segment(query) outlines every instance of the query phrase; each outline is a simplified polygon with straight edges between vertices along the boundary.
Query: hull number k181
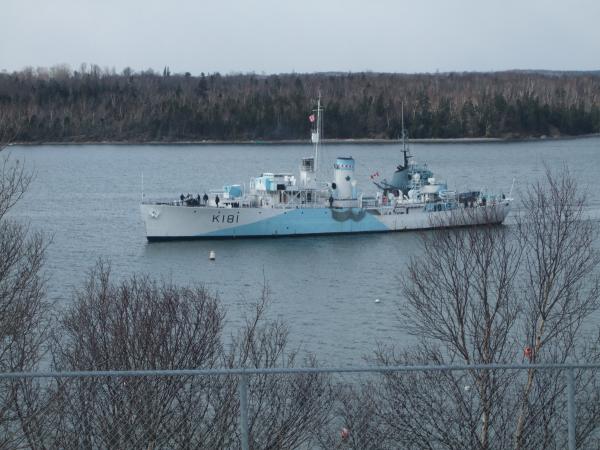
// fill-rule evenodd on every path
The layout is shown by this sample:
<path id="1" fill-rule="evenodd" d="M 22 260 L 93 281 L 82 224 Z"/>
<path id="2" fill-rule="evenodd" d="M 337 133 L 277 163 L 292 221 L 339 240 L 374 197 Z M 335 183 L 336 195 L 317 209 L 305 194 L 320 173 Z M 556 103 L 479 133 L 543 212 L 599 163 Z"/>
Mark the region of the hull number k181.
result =
<path id="1" fill-rule="evenodd" d="M 212 222 L 215 223 L 239 223 L 239 215 L 213 215 L 212 218 Z"/>

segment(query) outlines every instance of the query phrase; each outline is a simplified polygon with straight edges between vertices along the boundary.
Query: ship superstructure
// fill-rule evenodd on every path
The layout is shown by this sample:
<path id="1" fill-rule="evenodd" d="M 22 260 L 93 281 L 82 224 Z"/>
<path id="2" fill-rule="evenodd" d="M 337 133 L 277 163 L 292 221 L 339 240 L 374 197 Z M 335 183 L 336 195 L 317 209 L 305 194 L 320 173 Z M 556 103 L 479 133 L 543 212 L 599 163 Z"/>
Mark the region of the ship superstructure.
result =
<path id="1" fill-rule="evenodd" d="M 349 233 L 383 232 L 472 225 L 503 222 L 509 211 L 511 199 L 505 196 L 473 191 L 458 194 L 436 179 L 428 168 L 412 162 L 403 130 L 402 148 L 403 162 L 397 168 L 391 180 L 373 181 L 379 190 L 371 195 L 359 191 L 355 177 L 355 160 L 350 156 L 337 157 L 333 166 L 333 174 L 329 181 L 322 181 L 318 163 L 323 130 L 322 121 L 323 109 L 319 98 L 316 110 L 308 117 L 312 124 L 311 139 L 314 149 L 314 155 L 301 160 L 298 177 L 291 173 L 265 172 L 251 179 L 247 191 L 238 183 L 194 197 L 181 195 L 178 200 L 163 202 L 142 202 L 141 211 L 148 240 L 261 237 Z"/>

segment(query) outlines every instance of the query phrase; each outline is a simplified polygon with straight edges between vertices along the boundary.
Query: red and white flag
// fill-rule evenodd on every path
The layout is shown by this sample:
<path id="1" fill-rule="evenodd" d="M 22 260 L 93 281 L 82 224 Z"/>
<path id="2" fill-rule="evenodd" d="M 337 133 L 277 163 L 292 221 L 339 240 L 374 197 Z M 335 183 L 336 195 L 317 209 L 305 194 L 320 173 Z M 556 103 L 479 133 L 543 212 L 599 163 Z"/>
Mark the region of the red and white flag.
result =
<path id="1" fill-rule="evenodd" d="M 309 120 L 311 123 L 315 122 L 316 118 L 314 114 L 312 114 L 309 116 Z"/>

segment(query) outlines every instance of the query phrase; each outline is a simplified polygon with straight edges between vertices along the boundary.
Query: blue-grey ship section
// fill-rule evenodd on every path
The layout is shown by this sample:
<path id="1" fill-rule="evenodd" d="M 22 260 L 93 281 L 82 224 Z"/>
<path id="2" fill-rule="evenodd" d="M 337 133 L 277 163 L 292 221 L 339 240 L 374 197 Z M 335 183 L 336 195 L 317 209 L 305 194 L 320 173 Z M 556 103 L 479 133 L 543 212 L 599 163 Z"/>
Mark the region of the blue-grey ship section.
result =
<path id="1" fill-rule="evenodd" d="M 290 173 L 264 173 L 251 179 L 246 191 L 239 185 L 229 185 L 197 197 L 181 197 L 177 200 L 165 202 L 142 202 L 141 211 L 148 240 L 263 237 L 402 231 L 434 228 L 502 223 L 508 214 L 512 198 L 508 196 L 476 191 L 458 193 L 448 189 L 446 183 L 438 181 L 426 166 L 420 166 L 412 162 L 403 132 L 403 162 L 397 168 L 390 181 L 378 179 L 378 173 L 373 176 L 377 192 L 371 196 L 359 191 L 354 177 L 355 163 L 353 157 L 338 157 L 334 162 L 332 179 L 328 182 L 321 182 L 317 165 L 319 148 L 322 137 L 322 108 L 319 100 L 316 109 L 310 118 L 313 123 L 312 138 L 315 156 L 302 159 L 298 177 Z"/>

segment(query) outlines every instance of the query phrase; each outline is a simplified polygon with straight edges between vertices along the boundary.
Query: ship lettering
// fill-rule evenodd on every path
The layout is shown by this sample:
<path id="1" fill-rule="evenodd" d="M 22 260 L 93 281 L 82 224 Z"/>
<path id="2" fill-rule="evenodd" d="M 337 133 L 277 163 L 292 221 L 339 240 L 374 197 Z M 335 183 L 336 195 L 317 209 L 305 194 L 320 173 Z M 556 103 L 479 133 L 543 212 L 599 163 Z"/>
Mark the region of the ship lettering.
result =
<path id="1" fill-rule="evenodd" d="M 212 216 L 212 222 L 215 223 L 239 223 L 239 216 L 233 215 L 221 215 L 217 214 Z"/>

